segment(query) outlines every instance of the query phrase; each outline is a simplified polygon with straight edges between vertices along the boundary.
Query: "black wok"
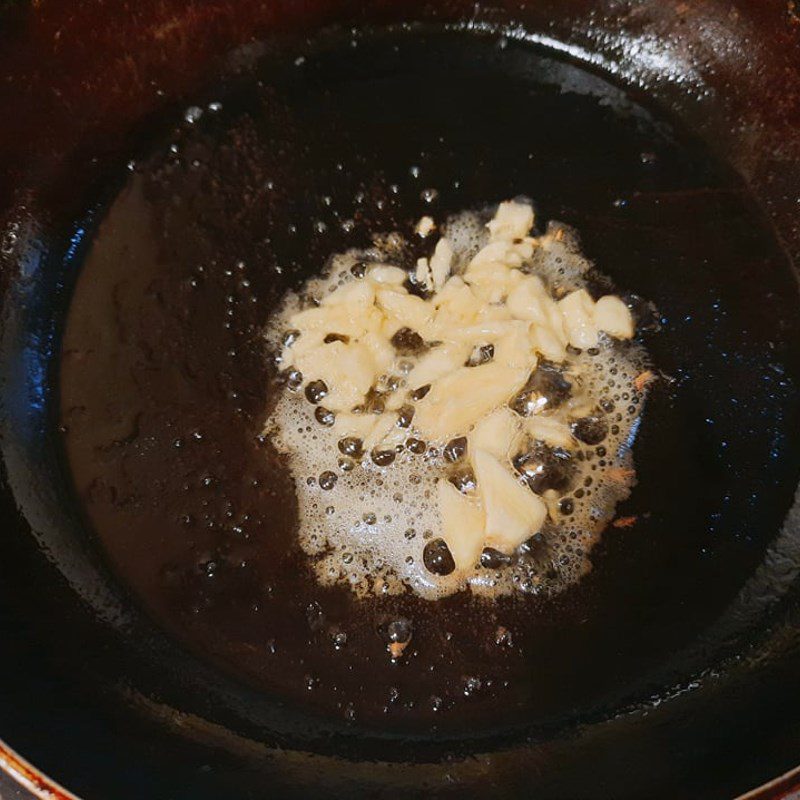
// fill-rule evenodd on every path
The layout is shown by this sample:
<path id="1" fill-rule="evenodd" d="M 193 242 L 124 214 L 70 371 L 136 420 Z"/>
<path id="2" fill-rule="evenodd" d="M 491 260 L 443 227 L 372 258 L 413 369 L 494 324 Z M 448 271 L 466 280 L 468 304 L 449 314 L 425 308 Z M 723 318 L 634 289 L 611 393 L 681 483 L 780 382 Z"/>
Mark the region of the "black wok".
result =
<path id="1" fill-rule="evenodd" d="M 800 22 L 791 3 L 568 2 L 529 4 L 259 3 L 9 4 L 2 13 L 0 171 L 2 221 L 2 501 L 0 733 L 6 767 L 47 796 L 51 778 L 81 797 L 468 796 L 607 797 L 736 796 L 795 767 L 800 749 L 797 484 L 800 477 L 800 325 L 796 271 L 800 248 Z M 144 491 L 127 533 L 144 554 L 169 530 L 157 469 L 172 469 L 171 451 L 153 446 L 147 460 L 123 411 L 128 398 L 167 405 L 181 392 L 157 358 L 145 378 L 129 379 L 126 323 L 179 366 L 185 354 L 205 347 L 193 412 L 237 410 L 243 431 L 260 419 L 258 350 L 237 340 L 249 368 L 229 373 L 204 333 L 226 291 L 224 284 L 180 330 L 159 329 L 146 314 L 150 302 L 186 306 L 186 297 L 149 291 L 147 280 L 183 280 L 181 252 L 214 271 L 213 258 L 285 265 L 281 273 L 256 272 L 252 281 L 260 310 L 345 241 L 335 225 L 315 226 L 324 206 L 355 220 L 354 236 L 417 216 L 425 203 L 406 166 L 420 157 L 442 213 L 519 193 L 535 197 L 541 215 L 576 225 L 587 253 L 623 288 L 656 301 L 662 326 L 646 340 L 664 378 L 652 393 L 636 446 L 639 483 L 623 513 L 639 518 L 637 530 L 609 533 L 593 559 L 596 569 L 528 650 L 539 675 L 539 695 L 454 724 L 396 725 L 325 712 L 311 702 L 279 697 L 237 672 L 233 651 L 202 652 L 191 621 L 164 617 L 140 599 L 148 570 L 123 574 L 124 550 L 114 551 L 99 529 L 121 512 L 118 494 L 130 481 Z M 117 301 L 118 331 L 104 315 L 109 270 L 125 268 L 143 284 Z M 139 190 L 156 221 L 157 256 L 141 244 Z M 205 129 L 184 112 L 220 100 L 222 109 Z M 243 456 L 235 438 L 212 454 L 229 465 Z M 75 334 L 72 299 L 90 322 Z M 252 333 L 263 320 L 255 313 L 239 322 Z M 82 362 L 66 371 L 79 342 Z"/>

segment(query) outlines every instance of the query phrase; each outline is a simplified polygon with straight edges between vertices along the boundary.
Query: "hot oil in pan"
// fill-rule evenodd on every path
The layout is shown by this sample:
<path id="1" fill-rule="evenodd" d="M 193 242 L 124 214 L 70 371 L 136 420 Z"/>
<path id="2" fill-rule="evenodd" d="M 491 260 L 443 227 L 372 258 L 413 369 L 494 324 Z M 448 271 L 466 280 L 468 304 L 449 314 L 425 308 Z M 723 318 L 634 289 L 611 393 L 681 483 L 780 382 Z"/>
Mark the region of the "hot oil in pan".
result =
<path id="1" fill-rule="evenodd" d="M 798 478 L 798 327 L 796 285 L 776 244 L 735 178 L 697 147 L 600 79 L 530 49 L 450 35 L 404 35 L 333 44 L 274 60 L 186 115 L 165 146 L 139 162 L 106 212 L 78 280 L 62 348 L 61 399 L 66 448 L 78 497 L 112 568 L 155 619 L 196 652 L 241 679 L 295 702 L 364 723 L 395 728 L 485 729 L 583 714 L 651 693 L 656 669 L 683 677 L 680 652 L 720 615 L 755 568 L 782 521 Z M 275 389 L 261 331 L 285 290 L 321 268 L 329 254 L 369 243 L 369 233 L 407 225 L 426 212 L 438 217 L 520 194 L 534 198 L 540 221 L 556 218 L 579 229 L 584 252 L 624 290 L 655 300 L 664 319 L 661 333 L 644 335 L 657 366 L 672 378 L 652 391 L 634 449 L 640 484 L 618 514 L 636 519 L 631 528 L 610 528 L 592 557 L 595 569 L 577 588 L 554 600 L 523 596 L 488 603 L 464 594 L 432 603 L 413 596 L 360 600 L 344 587 L 320 589 L 295 539 L 296 505 L 292 486 L 276 454 L 259 437 Z M 399 662 L 389 659 L 388 641 L 412 637 Z"/>

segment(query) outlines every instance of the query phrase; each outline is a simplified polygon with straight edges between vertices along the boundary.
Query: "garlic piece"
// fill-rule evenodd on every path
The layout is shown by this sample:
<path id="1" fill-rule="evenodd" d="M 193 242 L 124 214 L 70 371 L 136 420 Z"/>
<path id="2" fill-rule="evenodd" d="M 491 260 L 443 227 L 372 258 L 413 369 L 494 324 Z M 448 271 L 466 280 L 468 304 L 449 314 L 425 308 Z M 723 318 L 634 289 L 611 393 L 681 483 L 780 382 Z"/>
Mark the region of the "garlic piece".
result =
<path id="1" fill-rule="evenodd" d="M 496 458 L 485 450 L 476 450 L 470 455 L 486 517 L 485 528 L 485 544 L 506 554 L 510 554 L 523 542 L 540 529 L 547 515 L 546 506 L 540 497 L 518 482 L 508 469 Z"/>
<path id="2" fill-rule="evenodd" d="M 372 429 L 368 435 L 364 440 L 363 444 L 365 452 L 369 452 L 385 439 L 395 426 L 396 420 L 396 415 L 389 413 L 385 413 L 380 415 L 375 416 L 376 421 Z"/>
<path id="3" fill-rule="evenodd" d="M 535 323 L 531 330 L 534 346 L 545 358 L 555 362 L 562 362 L 566 357 L 566 347 L 568 343 L 568 339 L 564 326 L 562 314 L 557 302 L 548 296 L 542 298 L 541 307 L 544 317 L 544 321 Z"/>
<path id="4" fill-rule="evenodd" d="M 430 289 L 432 282 L 430 269 L 428 259 L 423 257 L 417 260 L 415 272 L 416 283 L 426 289 Z"/>
<path id="5" fill-rule="evenodd" d="M 594 320 L 597 327 L 609 335 L 619 339 L 631 339 L 634 334 L 634 324 L 630 310 L 618 296 L 607 295 L 600 298 L 595 305 L 594 312 Z"/>
<path id="6" fill-rule="evenodd" d="M 296 366 L 303 374 L 306 381 L 321 380 L 325 382 L 329 391 L 324 400 L 325 407 L 335 411 L 348 410 L 359 404 L 372 385 L 375 377 L 375 363 L 368 347 L 358 342 L 344 343 L 339 340 L 329 344 L 325 344 L 296 358 Z"/>
<path id="7" fill-rule="evenodd" d="M 408 386 L 412 391 L 426 385 L 431 384 L 462 366 L 468 357 L 471 349 L 470 345 L 461 343 L 450 343 L 434 348 L 424 355 L 414 367 L 408 377 Z"/>
<path id="8" fill-rule="evenodd" d="M 506 267 L 506 258 L 509 248 L 509 244 L 504 241 L 493 241 L 483 247 L 472 259 L 465 273 L 467 276 L 482 269 L 492 267 Z"/>
<path id="9" fill-rule="evenodd" d="M 375 283 L 398 286 L 402 286 L 408 276 L 405 270 L 395 266 L 379 264 L 372 267 L 368 274 L 369 279 Z"/>
<path id="10" fill-rule="evenodd" d="M 436 228 L 433 218 L 429 216 L 422 216 L 415 227 L 415 232 L 422 237 L 426 237 Z"/>
<path id="11" fill-rule="evenodd" d="M 448 338 L 449 331 L 474 323 L 483 305 L 459 276 L 449 278 L 442 289 L 432 300 L 435 310 L 433 319 L 427 328 L 420 332 L 428 339 L 433 340 Z"/>
<path id="12" fill-rule="evenodd" d="M 523 274 L 517 269 L 512 268 L 502 261 L 488 260 L 475 262 L 485 251 L 481 251 L 475 258 L 463 276 L 466 283 L 469 284 L 476 296 L 480 298 L 484 303 L 500 303 L 523 279 Z M 503 254 L 500 258 L 504 258 L 506 248 L 504 243 L 495 243 L 502 246 Z"/>
<path id="13" fill-rule="evenodd" d="M 389 372 L 396 359 L 396 354 L 394 349 L 386 336 L 376 333 L 371 332 L 364 335 L 359 341 L 368 349 L 373 360 L 375 372 L 378 374 Z"/>
<path id="14" fill-rule="evenodd" d="M 566 343 L 555 335 L 550 327 L 546 326 L 538 326 L 532 325 L 532 336 L 534 348 L 548 360 L 558 363 L 563 362 L 566 357 Z"/>
<path id="15" fill-rule="evenodd" d="M 515 326 L 505 334 L 497 339 L 494 344 L 494 362 L 511 367 L 524 369 L 529 373 L 535 368 L 537 361 L 529 332 L 529 326 L 518 320 Z"/>
<path id="16" fill-rule="evenodd" d="M 462 494 L 448 481 L 441 479 L 438 483 L 438 506 L 441 518 L 441 536 L 447 544 L 457 569 L 461 571 L 472 569 L 478 562 L 483 547 L 485 519 L 481 504 Z"/>
<path id="17" fill-rule="evenodd" d="M 474 450 L 483 450 L 489 453 L 499 460 L 504 461 L 508 458 L 520 435 L 521 427 L 521 418 L 506 406 L 501 406 L 477 423 L 468 438 L 470 452 Z"/>
<path id="18" fill-rule="evenodd" d="M 344 284 L 336 290 L 325 295 L 321 301 L 321 307 L 330 307 L 338 305 L 346 305 L 351 311 L 357 308 L 362 309 L 373 304 L 375 296 L 375 290 L 369 282 L 357 281 Z"/>
<path id="19" fill-rule="evenodd" d="M 449 242 L 446 238 L 441 238 L 438 242 L 429 264 L 433 289 L 438 292 L 443 286 L 450 273 L 453 254 L 452 248 Z"/>
<path id="20" fill-rule="evenodd" d="M 500 202 L 494 217 L 487 225 L 491 241 L 504 240 L 511 240 L 527 236 L 533 226 L 534 218 L 533 208 L 528 204 L 512 201 Z"/>
<path id="21" fill-rule="evenodd" d="M 526 276 L 512 291 L 507 297 L 507 308 L 513 317 L 520 320 L 528 320 L 542 324 L 547 324 L 547 315 L 542 302 L 549 297 L 541 279 L 537 276 Z"/>
<path id="22" fill-rule="evenodd" d="M 525 429 L 533 438 L 551 446 L 569 449 L 576 444 L 569 427 L 566 423 L 552 417 L 535 415 L 526 419 Z"/>
<path id="23" fill-rule="evenodd" d="M 561 311 L 565 330 L 570 344 L 576 348 L 585 349 L 597 346 L 598 332 L 594 322 L 594 303 L 591 297 L 585 289 L 580 289 L 570 293 L 560 300 L 558 304 Z"/>
<path id="24" fill-rule="evenodd" d="M 292 315 L 289 320 L 290 325 L 301 332 L 301 337 L 294 346 L 295 352 L 298 352 L 297 344 L 302 348 L 307 347 L 306 343 L 300 344 L 309 332 L 317 332 L 324 336 L 329 333 L 336 333 L 353 338 L 357 338 L 370 330 L 376 330 L 380 327 L 383 317 L 379 309 L 375 308 L 371 300 L 363 296 L 352 297 L 352 304 L 324 304 L 318 307 L 309 308 Z M 338 292 L 328 296 L 332 299 Z"/>
<path id="25" fill-rule="evenodd" d="M 513 333 L 519 329 L 519 321 L 505 319 L 491 320 L 480 322 L 451 331 L 450 335 L 454 341 L 468 342 L 473 344 L 485 343 Z"/>
<path id="26" fill-rule="evenodd" d="M 376 415 L 368 414 L 357 414 L 346 412 L 336 415 L 333 429 L 339 438 L 351 437 L 361 439 L 362 443 L 370 434 L 375 426 L 377 419 Z"/>
<path id="27" fill-rule="evenodd" d="M 418 331 L 425 327 L 432 315 L 432 307 L 419 297 L 403 292 L 394 291 L 383 288 L 377 291 L 376 296 L 377 302 L 386 314 L 402 327 L 407 327 Z"/>
<path id="28" fill-rule="evenodd" d="M 425 439 L 432 441 L 440 441 L 460 435 L 497 406 L 506 402 L 524 383 L 527 377 L 526 371 L 490 362 L 476 367 L 462 367 L 435 382 L 427 395 L 418 402 L 413 425 Z"/>

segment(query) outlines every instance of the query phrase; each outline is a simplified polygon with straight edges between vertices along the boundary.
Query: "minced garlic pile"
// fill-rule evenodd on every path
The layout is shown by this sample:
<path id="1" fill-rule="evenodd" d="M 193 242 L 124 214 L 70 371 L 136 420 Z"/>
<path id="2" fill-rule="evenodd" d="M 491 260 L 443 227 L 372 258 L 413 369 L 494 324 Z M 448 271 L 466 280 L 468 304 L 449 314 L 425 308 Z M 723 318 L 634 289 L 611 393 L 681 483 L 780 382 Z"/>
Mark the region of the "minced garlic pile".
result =
<path id="1" fill-rule="evenodd" d="M 313 521 L 304 539 L 310 551 L 336 552 L 343 562 L 327 566 L 329 579 L 345 577 L 354 585 L 369 581 L 375 591 L 397 590 L 397 579 L 424 593 L 433 585 L 440 594 L 480 581 L 480 564 L 495 570 L 512 562 L 519 548 L 541 530 L 547 519 L 570 507 L 563 498 L 584 466 L 570 460 L 586 444 L 594 447 L 585 464 L 603 451 L 602 467 L 613 462 L 602 443 L 616 447 L 632 423 L 631 411 L 619 415 L 614 426 L 600 405 L 613 406 L 614 382 L 608 375 L 628 363 L 632 375 L 641 359 L 620 357 L 613 342 L 634 337 L 634 320 L 625 302 L 611 294 L 594 301 L 583 284 L 588 263 L 570 250 L 559 227 L 540 237 L 530 236 L 535 217 L 529 203 L 502 202 L 482 232 L 474 214 L 451 221 L 430 255 L 409 268 L 351 253 L 336 258 L 330 278 L 315 283 L 317 297 L 291 298 L 280 321 L 283 346 L 278 360 L 290 395 L 268 425 L 280 449 L 292 456 L 301 500 L 313 489 L 304 518 Z M 402 546 L 376 538 L 374 525 L 392 515 L 365 512 L 360 522 L 353 506 L 377 495 L 393 470 L 407 476 L 412 486 L 427 485 L 419 501 L 428 525 L 415 556 L 408 527 L 386 523 L 388 531 L 407 540 Z M 349 539 L 340 520 L 327 522 L 318 507 L 340 490 L 352 492 L 343 501 L 351 516 Z M 309 461 L 297 450 L 313 451 L 317 464 L 324 455 L 319 442 L 327 442 L 334 463 L 315 478 L 304 474 Z M 416 458 L 424 463 L 425 480 L 414 481 L 408 465 Z M 431 236 L 435 221 L 425 216 L 416 227 L 417 236 Z M 606 493 L 612 506 L 585 523 L 591 528 L 599 517 L 607 518 L 617 498 Z M 374 478 L 373 485 L 352 478 L 357 467 Z M 302 424 L 312 413 L 318 435 Z M 347 568 L 347 555 L 361 562 L 360 569 Z M 325 507 L 328 518 L 337 516 L 333 505 Z"/>

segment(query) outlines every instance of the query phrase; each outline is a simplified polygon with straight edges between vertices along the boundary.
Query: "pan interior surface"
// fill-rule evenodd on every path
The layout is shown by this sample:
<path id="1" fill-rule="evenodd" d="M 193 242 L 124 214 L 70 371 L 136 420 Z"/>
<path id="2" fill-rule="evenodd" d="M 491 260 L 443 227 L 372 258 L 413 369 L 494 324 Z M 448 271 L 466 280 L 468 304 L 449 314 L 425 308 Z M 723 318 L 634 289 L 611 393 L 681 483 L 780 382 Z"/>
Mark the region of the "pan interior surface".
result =
<path id="1" fill-rule="evenodd" d="M 796 278 L 773 233 L 736 175 L 656 108 L 553 54 L 511 41 L 439 32 L 409 31 L 322 38 L 299 49 L 274 47 L 247 73 L 224 81 L 143 136 L 141 154 L 111 175 L 94 211 L 60 344 L 57 387 L 64 456 L 89 545 L 143 612 L 230 688 L 213 706 L 187 695 L 184 709 L 258 737 L 274 725 L 254 704 L 244 725 L 242 696 L 298 709 L 312 721 L 333 720 L 363 739 L 351 749 L 392 760 L 394 744 L 364 745 L 390 735 L 491 747 L 526 736 L 547 737 L 574 723 L 591 723 L 685 683 L 726 654 L 712 634 L 755 572 L 780 568 L 763 561 L 792 504 L 800 467 L 797 386 L 800 352 Z M 318 587 L 293 539 L 294 498 L 282 466 L 258 437 L 268 409 L 271 369 L 260 333 L 284 292 L 320 269 L 331 253 L 368 243 L 371 232 L 409 228 L 426 212 L 437 218 L 518 195 L 534 199 L 540 225 L 554 218 L 578 230 L 584 251 L 620 290 L 655 302 L 661 329 L 643 335 L 661 379 L 651 392 L 634 446 L 638 484 L 618 515 L 637 518 L 632 528 L 609 529 L 591 557 L 595 568 L 577 588 L 558 598 L 520 597 L 489 605 L 464 595 L 432 604 L 409 597 L 358 601 L 347 590 Z M 409 659 L 394 665 L 388 658 L 383 630 L 400 615 L 414 624 Z M 750 630 L 735 631 L 725 645 L 744 650 Z M 154 680 L 180 682 L 168 670 Z"/>
<path id="2" fill-rule="evenodd" d="M 479 43 L 458 35 L 383 35 L 266 58 L 252 73 L 185 112 L 184 121 L 136 164 L 98 222 L 74 292 L 63 341 L 60 382 L 64 442 L 78 499 L 109 564 L 153 617 L 193 651 L 250 685 L 315 711 L 380 729 L 456 731 L 469 719 L 471 735 L 512 725 L 548 726 L 613 710 L 690 676 L 684 654 L 726 609 L 758 565 L 791 504 L 798 476 L 796 380 L 800 345 L 796 284 L 773 237 L 733 175 L 669 123 L 601 79 L 540 52 L 513 43 Z M 330 253 L 368 243 L 371 232 L 409 228 L 425 212 L 437 217 L 519 195 L 534 198 L 540 222 L 556 218 L 578 229 L 585 251 L 621 290 L 653 300 L 662 330 L 644 335 L 661 379 L 651 394 L 634 447 L 638 484 L 619 516 L 637 518 L 632 528 L 610 529 L 592 556 L 594 569 L 581 585 L 558 598 L 521 597 L 489 603 L 463 595 L 432 603 L 409 596 L 359 601 L 345 588 L 317 587 L 293 538 L 296 511 L 292 485 L 276 454 L 258 438 L 268 409 L 271 367 L 260 332 L 285 291 L 321 269 Z M 412 655 L 399 665 L 389 660 L 381 630 L 398 616 L 412 621 Z"/>

